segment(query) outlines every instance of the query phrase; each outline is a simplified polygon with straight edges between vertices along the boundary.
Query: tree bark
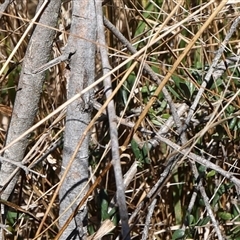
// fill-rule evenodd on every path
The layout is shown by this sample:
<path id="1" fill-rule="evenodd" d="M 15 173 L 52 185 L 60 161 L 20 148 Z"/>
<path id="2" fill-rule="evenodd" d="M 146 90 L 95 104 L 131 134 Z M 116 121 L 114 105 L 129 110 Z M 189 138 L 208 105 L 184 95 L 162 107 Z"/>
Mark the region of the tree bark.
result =
<path id="1" fill-rule="evenodd" d="M 82 0 L 84 1 L 73 0 L 72 17 L 71 29 L 66 51 L 70 53 L 75 53 L 71 57 L 69 68 L 69 80 L 67 97 L 70 98 L 94 82 L 95 72 L 95 54 L 96 48 L 95 44 L 96 40 L 96 17 L 95 4 L 93 0 Z M 87 136 L 79 150 L 74 162 L 71 167 L 63 184 L 59 192 L 60 204 L 60 216 L 64 211 L 72 202 L 76 200 L 72 207 L 71 210 L 63 214 L 59 221 L 61 227 L 63 225 L 82 198 L 75 199 L 80 192 L 82 197 L 87 191 L 86 183 L 88 179 L 88 154 L 89 136 Z M 70 159 L 86 127 L 91 119 L 91 105 L 89 104 L 92 93 L 88 92 L 81 98 L 69 105 L 67 109 L 64 142 L 62 168 L 62 175 Z M 87 235 L 87 223 L 86 221 L 87 215 L 86 205 L 76 216 L 66 229 L 60 239 L 85 239 Z"/>
<path id="2" fill-rule="evenodd" d="M 7 8 L 11 1 L 9 0 L 5 0 L 0 6 L 0 19 L 2 16 L 2 12 L 5 12 L 6 8 Z"/>
<path id="3" fill-rule="evenodd" d="M 55 0 L 50 0 L 44 10 L 44 11 L 40 17 L 39 21 L 43 26 L 37 25 L 30 40 L 23 63 L 16 96 L 12 115 L 5 144 L 7 145 L 31 127 L 33 124 L 38 108 L 39 101 L 45 77 L 45 73 L 36 74 L 29 74 L 48 62 L 51 52 L 53 40 L 55 35 L 55 31 L 45 26 L 55 27 L 58 19 L 61 1 Z M 23 158 L 29 142 L 26 136 L 22 140 L 15 144 L 4 152 L 4 157 L 14 161 L 20 162 Z M 16 166 L 4 161 L 1 165 L 0 174 L 0 187 L 4 186 L 7 178 L 16 168 Z M 14 188 L 18 178 L 17 174 L 7 186 L 1 196 L 2 199 L 7 200 Z M 43 2 L 43 0 L 39 2 L 39 7 Z M 0 234 L 0 240 L 2 235 Z"/>

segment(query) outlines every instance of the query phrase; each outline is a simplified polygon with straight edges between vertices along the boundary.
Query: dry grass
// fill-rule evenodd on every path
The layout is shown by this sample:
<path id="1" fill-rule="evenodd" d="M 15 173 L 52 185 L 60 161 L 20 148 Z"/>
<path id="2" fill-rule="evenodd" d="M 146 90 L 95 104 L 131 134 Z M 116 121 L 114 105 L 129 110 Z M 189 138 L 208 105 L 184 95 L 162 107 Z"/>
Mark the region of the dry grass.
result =
<path id="1" fill-rule="evenodd" d="M 215 12 L 219 4 L 215 0 L 211 4 L 204 1 L 181 1 L 181 7 L 177 8 L 174 1 L 159 1 L 154 2 L 142 1 L 127 1 L 107 2 L 104 6 L 105 15 L 123 34 L 140 53 L 136 59 L 138 63 L 131 72 L 127 72 L 134 62 L 132 55 L 109 30 L 105 30 L 109 47 L 109 58 L 113 69 L 118 68 L 113 75 L 113 86 L 117 86 L 125 75 L 127 79 L 114 98 L 118 116 L 134 124 L 141 120 L 140 127 L 153 133 L 159 131 L 171 114 L 169 107 L 161 92 L 150 107 L 151 98 L 158 86 L 154 83 L 143 69 L 143 65 L 147 62 L 164 83 L 171 96 L 174 103 L 179 106 L 185 103 L 190 106 L 194 100 L 203 79 L 205 66 L 210 66 L 234 20 L 239 14 L 239 4 L 227 5 L 210 20 L 210 16 Z M 149 224 L 147 239 L 174 239 L 173 233 L 185 223 L 185 237 L 191 239 L 216 239 L 215 230 L 209 218 L 201 195 L 197 188 L 200 179 L 195 179 L 188 156 L 180 160 L 175 168 L 170 171 L 168 177 L 150 199 L 146 197 L 160 179 L 174 150 L 162 141 L 150 149 L 146 143 L 153 137 L 138 129 L 126 143 L 126 140 L 131 132 L 131 128 L 121 124 L 119 128 L 119 139 L 123 172 L 126 173 L 137 162 L 137 172 L 129 174 L 130 180 L 126 191 L 128 211 L 131 216 L 142 201 L 143 206 L 131 223 L 133 239 L 141 239 L 151 203 L 156 198 L 155 205 Z M 239 176 L 239 142 L 240 122 L 237 115 L 240 105 L 239 94 L 233 97 L 239 88 L 239 70 L 237 66 L 230 67 L 224 73 L 222 77 L 215 80 L 210 89 L 204 91 L 194 115 L 194 121 L 191 121 L 186 133 L 192 152 Z M 37 162 L 34 169 L 47 177 L 22 174 L 11 201 L 16 204 L 9 209 L 8 221 L 12 235 L 8 235 L 7 239 L 33 239 L 41 218 L 49 204 L 55 187 L 59 180 L 59 173 L 61 165 L 61 143 L 47 157 L 38 162 L 44 153 L 62 138 L 64 127 L 64 113 L 51 118 L 33 132 L 26 157 L 29 166 Z M 111 160 L 109 138 L 109 124 L 104 114 L 93 126 L 89 154 L 91 184 L 95 187 L 88 200 L 89 212 L 89 233 L 93 234 L 99 229 L 107 232 L 112 226 L 107 219 L 111 220 L 114 224 L 118 222 L 117 210 L 110 203 L 114 198 L 116 190 L 113 169 L 109 169 L 102 179 L 98 178 Z M 223 236 L 227 236 L 231 239 L 240 239 L 239 212 L 236 189 L 229 180 L 220 174 L 196 164 L 213 212 Z M 26 29 L 29 18 L 33 16 L 35 6 L 19 0 L 17 4 L 11 4 L 0 21 L 0 62 L 2 66 Z M 66 85 L 64 75 L 64 62 L 48 71 L 36 122 L 48 115 L 66 100 Z M 0 113 L 2 118 L 8 118 L 12 107 L 22 61 L 29 40 L 27 36 L 1 78 Z M 67 43 L 67 32 L 69 25 L 69 12 L 70 2 L 65 1 L 58 28 L 62 31 L 57 32 L 52 54 L 53 58 L 61 54 L 61 48 Z M 43 239 L 53 239 L 58 231 L 58 202 L 53 205 L 44 227 L 52 224 L 51 228 L 42 235 Z M 226 60 L 231 56 L 239 56 L 239 32 L 238 27 L 220 60 Z M 166 134 L 167 138 L 180 145 L 176 126 L 174 124 Z M 105 101 L 102 86 L 98 85 L 95 89 L 95 100 L 102 105 Z M 118 224 L 105 239 L 114 239 L 121 232 Z M 193 194 L 197 195 L 191 214 L 186 212 Z M 22 210 L 16 207 L 21 207 L 35 215 L 35 219 L 27 214 L 22 215 Z M 1 144 L 4 144 L 6 127 L 2 126 L 1 136 Z M 98 55 L 96 57 L 97 75 L 101 72 Z M 208 24 L 194 42 L 192 41 L 207 22 Z M 181 117 L 181 121 L 185 122 L 188 110 Z M 143 116 L 143 109 L 149 106 L 149 110 Z M 189 50 L 185 56 L 181 57 L 185 50 Z M 106 225 L 100 229 L 101 221 Z M 127 62 L 119 68 L 123 61 Z M 171 15 L 170 21 L 165 21 Z M 94 109 L 93 116 L 98 111 Z M 199 77 L 193 74 L 199 73 Z"/>

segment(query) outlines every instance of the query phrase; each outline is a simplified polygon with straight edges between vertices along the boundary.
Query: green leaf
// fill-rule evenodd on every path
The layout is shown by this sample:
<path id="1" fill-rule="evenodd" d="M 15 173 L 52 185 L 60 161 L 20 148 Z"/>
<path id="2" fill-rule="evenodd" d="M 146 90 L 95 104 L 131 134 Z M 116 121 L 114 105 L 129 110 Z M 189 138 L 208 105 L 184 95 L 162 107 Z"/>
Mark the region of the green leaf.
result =
<path id="1" fill-rule="evenodd" d="M 179 229 L 177 230 L 173 233 L 172 240 L 180 239 L 184 237 L 185 233 L 186 232 L 182 229 Z"/>
<path id="2" fill-rule="evenodd" d="M 135 37 L 139 35 L 143 35 L 142 34 L 145 30 L 146 25 L 145 21 L 139 21 L 139 23 L 137 27 L 136 31 L 134 35 Z M 148 2 L 149 3 L 145 6 L 145 10 L 147 11 L 143 11 L 143 16 L 146 20 L 148 18 L 150 14 L 153 9 L 153 4 L 152 4 Z M 134 48 L 137 48 L 139 44 L 138 44 L 134 46 L 136 47 Z"/>
<path id="3" fill-rule="evenodd" d="M 226 220 L 231 220 L 232 219 L 232 215 L 230 213 L 226 212 L 218 212 L 219 219 L 220 218 L 223 220 L 228 221 Z"/>
<path id="4" fill-rule="evenodd" d="M 218 190 L 218 194 L 222 195 L 223 194 L 226 192 L 225 184 L 221 184 L 223 185 L 220 185 Z"/>
<path id="5" fill-rule="evenodd" d="M 240 218 L 239 216 L 238 207 L 234 204 L 232 211 L 232 215 L 235 221 L 238 222 L 239 222 Z"/>
<path id="6" fill-rule="evenodd" d="M 168 87 L 168 90 L 177 98 L 181 100 L 182 100 L 182 98 L 172 87 Z"/>
<path id="7" fill-rule="evenodd" d="M 168 120 L 171 115 L 168 113 L 164 113 L 166 114 L 162 114 L 161 117 L 162 118 L 167 120 L 167 118 Z"/>
<path id="8" fill-rule="evenodd" d="M 226 110 L 227 110 L 228 113 L 231 114 L 235 112 L 235 107 L 231 105 L 229 105 Z"/>
<path id="9" fill-rule="evenodd" d="M 162 100 L 161 103 L 161 105 L 159 109 L 158 108 L 158 112 L 162 112 L 167 106 L 167 102 L 164 100 Z"/>
<path id="10" fill-rule="evenodd" d="M 109 206 L 108 201 L 109 203 L 108 199 L 108 195 L 106 190 L 102 189 L 100 191 L 99 197 L 100 195 L 101 207 L 101 221 L 103 221 L 107 219 L 109 219 L 108 208 L 108 204 Z"/>
<path id="11" fill-rule="evenodd" d="M 240 128 L 240 121 L 238 119 L 237 124 L 237 130 L 239 130 Z"/>
<path id="12" fill-rule="evenodd" d="M 128 100 L 129 93 L 128 89 L 128 85 L 127 82 L 125 82 L 123 87 L 122 87 L 120 91 L 123 99 L 124 104 L 126 105 Z"/>
<path id="13" fill-rule="evenodd" d="M 160 122 L 156 119 L 152 119 L 151 122 L 156 126 L 162 126 L 164 124 Z"/>
<path id="14" fill-rule="evenodd" d="M 212 171 L 208 172 L 206 176 L 208 177 L 206 178 L 209 178 L 215 176 L 216 172 L 215 170 L 210 170 Z"/>
<path id="15" fill-rule="evenodd" d="M 216 205 L 220 198 L 220 194 L 218 193 L 216 193 L 214 197 L 212 202 L 212 206 L 215 206 Z"/>
<path id="16" fill-rule="evenodd" d="M 93 225 L 92 224 L 88 224 L 88 227 L 87 225 L 89 235 L 91 235 L 95 233 L 95 230 Z"/>
<path id="17" fill-rule="evenodd" d="M 192 225 L 195 221 L 195 220 L 194 216 L 190 214 L 188 217 L 188 225 Z"/>
<path id="18" fill-rule="evenodd" d="M 143 159 L 142 153 L 137 143 L 133 138 L 131 142 L 131 147 L 133 152 L 136 159 L 142 161 Z"/>
<path id="19" fill-rule="evenodd" d="M 144 161 L 146 164 L 150 164 L 151 161 L 149 157 L 148 156 L 150 148 L 149 147 L 148 143 L 144 143 L 142 150 L 143 157 Z"/>
<path id="20" fill-rule="evenodd" d="M 17 212 L 9 211 L 7 213 L 7 219 L 11 226 L 12 225 L 15 223 L 15 222 L 17 218 L 18 214 Z"/>
<path id="21" fill-rule="evenodd" d="M 207 224 L 208 222 L 209 224 L 210 218 L 209 216 L 208 216 L 204 218 L 199 221 L 198 226 L 202 226 Z"/>
<path id="22" fill-rule="evenodd" d="M 156 73 L 159 73 L 159 67 L 158 66 L 153 65 L 151 66 L 152 70 Z M 153 62 L 155 62 L 154 60 Z"/>
<path id="23" fill-rule="evenodd" d="M 191 94 L 188 87 L 185 83 L 179 83 L 180 90 L 187 99 L 190 99 L 191 98 Z"/>
<path id="24" fill-rule="evenodd" d="M 128 77 L 127 81 L 128 85 L 128 87 L 130 90 L 133 86 L 135 82 L 136 78 L 136 76 L 134 72 L 132 72 Z"/>
<path id="25" fill-rule="evenodd" d="M 148 86 L 143 86 L 141 90 L 142 93 L 146 93 L 149 94 L 149 90 Z"/>
<path id="26" fill-rule="evenodd" d="M 206 169 L 206 167 L 202 165 L 200 165 L 198 169 L 199 173 L 205 173 Z"/>
<path id="27" fill-rule="evenodd" d="M 109 217 L 115 226 L 117 226 L 119 220 L 119 216 L 117 210 L 116 206 L 115 208 L 114 206 L 108 214 L 109 214 Z"/>
<path id="28" fill-rule="evenodd" d="M 183 211 L 182 204 L 181 200 L 182 201 L 180 196 L 181 196 L 183 188 L 183 185 L 179 184 L 181 185 L 175 185 L 172 192 L 173 192 L 174 206 L 174 211 L 176 222 L 176 224 L 181 224 L 183 216 Z M 174 180 L 177 184 L 179 181 L 179 176 L 178 174 L 174 174 L 173 176 L 174 178 Z"/>
<path id="29" fill-rule="evenodd" d="M 230 122 L 229 127 L 232 131 L 233 130 L 236 124 L 237 120 L 237 118 L 233 118 Z"/>
<path id="30" fill-rule="evenodd" d="M 8 211 L 7 214 L 7 220 L 9 225 L 13 226 L 16 222 L 17 218 L 20 219 L 29 219 L 29 216 L 24 214 L 19 214 L 18 212 L 12 211 Z"/>

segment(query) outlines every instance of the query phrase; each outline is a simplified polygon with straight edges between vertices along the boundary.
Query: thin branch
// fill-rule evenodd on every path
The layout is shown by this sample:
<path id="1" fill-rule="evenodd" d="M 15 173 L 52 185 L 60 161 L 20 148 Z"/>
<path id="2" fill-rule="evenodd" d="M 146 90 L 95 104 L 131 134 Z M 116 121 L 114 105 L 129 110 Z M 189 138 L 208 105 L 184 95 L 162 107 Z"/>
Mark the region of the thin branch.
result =
<path id="1" fill-rule="evenodd" d="M 142 240 L 144 240 L 148 239 L 148 235 L 150 223 L 153 212 L 157 201 L 157 198 L 155 198 L 152 202 L 148 208 L 148 212 L 145 223 L 142 236 Z"/>
<path id="2" fill-rule="evenodd" d="M 47 151 L 40 157 L 35 161 L 30 164 L 29 167 L 29 168 L 33 168 L 34 167 L 40 162 L 46 159 L 52 152 L 63 144 L 63 137 L 61 137 L 58 139 L 53 143 L 51 145 Z"/>
<path id="3" fill-rule="evenodd" d="M 177 163 L 179 159 L 179 157 L 178 156 L 175 156 L 171 157 L 165 167 L 163 172 L 162 172 L 158 181 L 157 182 L 151 189 L 147 194 L 147 195 L 143 201 L 139 204 L 131 215 L 130 219 L 129 217 L 129 222 L 132 223 L 134 222 L 134 219 L 140 217 L 140 215 L 139 213 L 144 206 L 146 202 L 152 199 L 155 199 L 155 197 L 161 190 L 164 185 L 164 184 L 170 177 L 170 173 Z M 143 213 L 147 210 L 144 210 Z"/>
<path id="4" fill-rule="evenodd" d="M 39 176 L 44 177 L 45 177 L 45 176 L 31 169 L 24 165 L 20 162 L 17 162 L 13 160 L 11 160 L 5 157 L 1 156 L 0 157 L 0 162 L 7 162 L 12 164 L 22 169 L 23 171 L 24 169 L 25 174 L 29 174 L 29 172 L 31 172 Z"/>
<path id="5" fill-rule="evenodd" d="M 115 109 L 113 100 L 108 103 L 108 115 L 109 121 L 112 150 L 112 160 L 115 176 L 116 185 L 117 191 L 117 199 L 119 210 L 122 226 L 122 231 L 123 239 L 130 239 L 130 229 L 128 223 L 128 214 L 127 210 L 125 194 L 125 190 L 122 173 L 119 150 L 118 134 Z M 111 67 L 108 60 L 108 55 L 107 48 L 102 46 L 106 46 L 104 26 L 103 25 L 102 2 L 100 0 L 96 1 L 98 34 L 98 39 L 100 46 L 99 46 L 101 57 L 103 71 L 103 75 L 107 74 L 110 71 Z M 105 94 L 107 99 L 112 93 L 111 76 L 107 76 L 104 81 Z"/>
<path id="6" fill-rule="evenodd" d="M 166 181 L 170 176 L 170 173 L 177 163 L 180 156 L 173 156 L 169 161 L 166 166 L 158 181 L 154 186 L 149 192 L 146 197 L 145 200 L 141 202 L 132 214 L 129 220 L 131 222 L 136 218 L 146 202 L 146 200 L 149 200 L 154 199 L 157 194 L 158 196 L 158 194 Z M 222 168 L 206 159 L 203 158 L 193 153 L 189 153 L 188 156 L 191 159 L 195 162 L 197 162 L 207 168 L 213 169 L 225 177 L 230 180 L 238 187 L 240 186 L 240 181 L 238 178 L 234 177 L 234 175 L 222 169 Z M 218 235 L 218 239 L 223 239 L 221 233 L 214 216 L 212 213 L 210 205 L 206 196 L 205 190 L 203 187 L 201 190 L 201 194 L 202 194 L 205 201 L 206 207 L 207 209 L 212 222 L 213 222 L 216 232 Z M 168 139 L 161 136 L 157 134 L 156 138 L 160 141 L 165 143 L 179 153 L 183 155 L 185 155 L 188 151 L 188 149 L 183 149 L 178 145 L 174 143 Z M 194 176 L 196 177 L 197 175 L 195 171 L 194 172 Z"/>
<path id="7" fill-rule="evenodd" d="M 180 146 L 174 143 L 170 140 L 166 138 L 159 135 L 156 135 L 160 142 L 161 141 L 165 143 L 172 148 L 177 152 L 183 154 L 181 155 L 186 155 L 187 153 L 187 157 L 196 162 L 206 167 L 207 168 L 214 170 L 222 175 L 231 181 L 237 186 L 240 187 L 240 180 L 233 175 L 233 174 L 226 171 L 222 169 L 222 168 L 206 159 L 195 154 L 191 152 L 188 153 L 189 149 L 188 148 L 184 149 Z"/>
<path id="8" fill-rule="evenodd" d="M 7 232 L 9 234 L 13 234 L 8 230 L 9 226 L 8 225 L 2 224 L 0 222 L 0 228 L 1 228 Z"/>
<path id="9" fill-rule="evenodd" d="M 129 51 L 133 54 L 137 53 L 137 50 L 132 45 L 122 34 L 108 19 L 104 17 L 104 25 L 121 41 L 124 46 L 126 46 Z M 177 127 L 177 128 L 181 129 L 182 125 L 182 124 L 178 115 L 171 96 L 166 88 L 167 87 L 163 87 L 162 91 L 166 100 L 168 103 L 170 107 L 173 118 Z M 153 81 L 158 85 L 162 82 L 161 81 L 157 75 L 151 68 L 148 64 L 144 63 L 143 68 Z"/>
<path id="10" fill-rule="evenodd" d="M 226 46 L 234 32 L 235 32 L 240 20 L 240 17 L 239 17 L 234 20 L 234 21 L 220 48 L 217 52 L 212 64 L 211 65 L 204 79 L 192 105 L 189 112 L 186 120 L 183 127 L 181 132 L 184 132 L 187 128 L 190 122 L 197 107 L 203 93 L 206 87 L 214 73 L 215 69 L 219 70 L 217 66 L 218 62 L 226 47 Z M 218 75 L 219 74 L 216 74 L 216 78 Z"/>
<path id="11" fill-rule="evenodd" d="M 184 124 L 183 128 L 181 131 L 181 135 L 186 135 L 185 132 L 190 122 L 198 104 L 203 93 L 205 88 L 209 82 L 212 76 L 214 80 L 215 80 L 221 76 L 227 68 L 226 64 L 227 65 L 234 63 L 232 62 L 237 62 L 239 61 L 239 57 L 237 57 L 229 58 L 226 62 L 222 61 L 218 64 L 220 58 L 226 47 L 226 45 L 235 31 L 237 27 L 240 20 L 239 16 L 233 23 L 231 27 L 229 32 L 225 38 L 220 49 L 218 51 L 214 59 L 212 64 L 209 69 L 199 90 L 194 102 L 191 107 L 186 120 Z M 215 229 L 217 235 L 220 240 L 224 239 L 222 235 L 218 224 L 212 211 L 206 192 L 204 186 L 203 186 L 201 181 L 200 180 L 199 187 L 200 191 L 207 211 L 210 218 Z M 190 162 L 190 163 L 194 177 L 197 179 L 199 175 L 198 172 L 195 162 Z M 194 200 L 194 196 L 196 196 L 197 195 L 193 195 L 192 201 Z M 221 168 L 217 166 L 218 167 L 220 171 L 222 169 Z M 239 189 L 239 184 L 236 184 L 238 187 Z M 184 226 L 181 228 L 184 229 Z M 186 143 L 186 141 L 183 142 Z M 191 210 L 191 205 L 190 208 Z"/>
<path id="12" fill-rule="evenodd" d="M 43 65 L 37 69 L 35 70 L 31 73 L 29 74 L 38 74 L 43 72 L 54 66 L 55 66 L 62 62 L 69 61 L 71 60 L 72 55 L 76 54 L 74 53 L 76 52 L 67 52 L 53 59 L 47 63 Z"/>
<path id="13" fill-rule="evenodd" d="M 136 176 L 138 164 L 136 160 L 131 166 L 127 172 L 124 176 L 123 182 L 124 180 L 124 184 L 125 190 L 131 182 L 134 177 Z M 109 204 L 108 213 L 110 213 L 113 207 L 116 206 L 116 194 L 112 199 Z"/>
<path id="14" fill-rule="evenodd" d="M 219 240 L 223 240 L 224 239 L 223 237 L 217 221 L 211 208 L 211 206 L 209 202 L 209 199 L 207 195 L 204 187 L 202 183 L 202 179 L 200 179 L 199 184 L 199 189 L 202 196 L 202 198 L 204 202 L 205 207 L 208 213 L 208 217 L 209 216 L 214 227 Z M 198 179 L 199 175 L 197 168 L 195 163 L 193 164 L 191 164 L 192 171 L 194 175 L 195 178 Z"/>

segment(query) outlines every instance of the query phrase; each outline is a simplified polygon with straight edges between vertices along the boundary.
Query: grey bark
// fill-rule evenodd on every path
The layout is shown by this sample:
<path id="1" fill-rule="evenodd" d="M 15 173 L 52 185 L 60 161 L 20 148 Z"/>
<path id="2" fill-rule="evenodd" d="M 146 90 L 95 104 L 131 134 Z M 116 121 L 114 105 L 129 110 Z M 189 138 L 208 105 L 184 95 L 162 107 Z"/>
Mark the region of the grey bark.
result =
<path id="1" fill-rule="evenodd" d="M 32 126 L 38 109 L 38 105 L 45 77 L 45 73 L 35 74 L 29 74 L 46 63 L 49 59 L 55 32 L 49 28 L 37 25 L 30 40 L 23 63 L 16 96 L 11 121 L 10 123 L 6 140 L 6 145 L 8 144 L 19 136 Z M 45 25 L 55 27 L 57 22 L 61 1 L 56 0 L 49 1 L 40 18 L 39 22 Z M 5 158 L 19 162 L 23 159 L 28 143 L 28 137 L 24 137 L 22 140 L 7 149 L 4 153 Z M 16 169 L 16 166 L 8 162 L 4 161 L 1 166 L 0 173 L 0 186 L 3 187 L 8 176 Z M 7 200 L 14 188 L 18 178 L 17 174 L 7 186 L 1 196 L 2 199 Z M 44 1 L 39 1 L 39 7 L 43 2 Z M 0 240 L 2 236 L 0 233 Z"/>
<path id="2" fill-rule="evenodd" d="M 72 23 L 66 51 L 70 53 L 74 53 L 71 58 L 69 66 L 70 67 L 69 74 L 68 92 L 67 95 L 68 99 L 78 93 L 89 85 L 94 82 L 95 72 L 95 53 L 96 47 L 94 43 L 96 40 L 96 21 L 95 4 L 93 0 L 82 0 L 84 1 L 73 0 L 72 15 Z M 77 154 L 75 159 L 59 192 L 60 206 L 60 216 L 68 206 L 74 201 L 77 200 L 72 206 L 71 210 L 62 215 L 59 222 L 61 228 L 74 210 L 82 198 L 76 200 L 76 196 L 82 191 L 82 197 L 88 189 L 85 186 L 88 179 L 88 152 L 89 136 L 87 136 L 84 141 Z M 61 175 L 62 175 L 84 131 L 91 119 L 91 107 L 89 104 L 92 93 L 90 92 L 84 94 L 82 98 L 80 98 L 68 106 L 66 116 L 66 120 L 63 152 L 62 169 Z M 60 239 L 86 239 L 87 235 L 87 221 L 86 223 L 87 214 L 86 205 L 74 218 L 65 230 Z"/>
<path id="3" fill-rule="evenodd" d="M 113 100 L 109 102 L 107 109 L 108 109 L 109 130 L 111 139 L 111 143 L 112 163 L 113 165 L 116 184 L 117 194 L 117 200 L 119 211 L 122 227 L 122 235 L 123 239 L 130 240 L 130 229 L 128 223 L 128 214 L 125 193 L 125 188 L 123 180 L 120 157 L 118 138 L 118 128 L 116 120 L 116 113 L 114 104 Z M 96 3 L 97 7 L 98 36 L 98 41 L 100 45 L 99 48 L 101 56 L 102 65 L 103 71 L 103 76 L 107 75 L 111 68 L 108 58 L 108 53 L 106 45 L 104 30 L 103 21 L 102 2 L 98 0 Z M 111 96 L 112 92 L 112 87 L 111 76 L 109 76 L 104 79 L 104 85 L 105 95 L 107 99 Z"/>
<path id="4" fill-rule="evenodd" d="M 2 17 L 2 13 L 5 12 L 6 9 L 10 3 L 10 0 L 5 0 L 0 6 L 0 19 Z"/>

